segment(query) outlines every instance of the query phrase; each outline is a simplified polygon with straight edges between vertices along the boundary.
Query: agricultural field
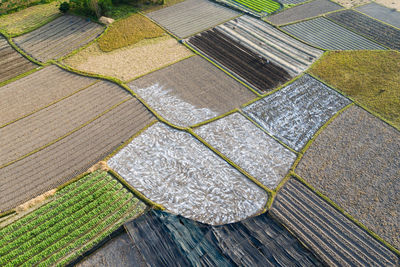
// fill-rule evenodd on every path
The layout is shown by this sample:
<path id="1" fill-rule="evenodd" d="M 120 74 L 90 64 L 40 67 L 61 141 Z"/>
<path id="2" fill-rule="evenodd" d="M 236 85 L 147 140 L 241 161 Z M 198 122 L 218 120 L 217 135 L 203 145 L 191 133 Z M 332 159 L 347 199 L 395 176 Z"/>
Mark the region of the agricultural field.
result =
<path id="1" fill-rule="evenodd" d="M 400 248 L 400 221 L 398 220 L 400 212 L 400 182 L 398 178 L 400 173 L 400 132 L 378 119 L 359 107 L 353 106 L 340 115 L 320 134 L 305 153 L 295 171 L 308 182 L 363 224 L 398 249 Z"/>
<path id="2" fill-rule="evenodd" d="M 307 2 L 310 0 L 279 0 L 280 3 L 284 5 L 294 5 L 301 4 L 305 2 Z"/>
<path id="3" fill-rule="evenodd" d="M 270 14 L 279 11 L 282 7 L 282 6 L 279 1 L 269 0 L 257 0 L 253 1 L 249 0 L 217 0 L 217 2 L 221 2 L 232 7 L 245 12 L 245 13 L 249 13 L 258 16 L 265 16 L 266 14 Z"/>
<path id="4" fill-rule="evenodd" d="M 214 66 L 199 56 L 194 56 L 162 69 L 142 77 L 129 83 L 129 87 L 148 103 L 158 113 L 173 124 L 180 126 L 187 126 L 194 125 L 225 113 L 255 98 L 255 94 Z"/>
<path id="5" fill-rule="evenodd" d="M 266 18 L 268 21 L 276 25 L 282 25 L 315 17 L 319 16 L 326 13 L 338 10 L 344 8 L 328 0 L 315 0 L 310 2 L 285 10 L 284 11 Z"/>
<path id="6" fill-rule="evenodd" d="M 131 185 L 153 201 L 162 205 L 170 211 L 176 214 L 205 223 L 216 225 L 238 221 L 254 215 L 262 211 L 268 199 L 267 192 L 262 189 L 214 153 L 188 133 L 173 129 L 161 123 L 157 123 L 149 127 L 108 161 L 109 166 L 117 172 Z"/>
<path id="7" fill-rule="evenodd" d="M 41 27 L 36 30 L 20 36 L 13 39 L 14 42 L 29 55 L 42 62 L 46 62 L 52 59 L 56 59 L 66 55 L 78 48 L 90 42 L 102 33 L 104 29 L 101 25 L 97 24 L 76 16 L 64 15 Z"/>
<path id="8" fill-rule="evenodd" d="M 17 76 L 26 72 L 34 69 L 37 65 L 32 63 L 16 51 L 11 47 L 6 39 L 0 34 L 0 83 Z"/>
<path id="9" fill-rule="evenodd" d="M 364 4 L 370 3 L 372 1 L 370 0 L 332 0 L 332 1 L 337 3 L 341 5 L 346 8 L 350 8 L 358 6 Z M 394 2 L 391 0 L 380 0 L 382 1 L 389 1 Z M 375 0 L 378 1 L 380 1 L 379 0 Z"/>
<path id="10" fill-rule="evenodd" d="M 185 38 L 231 19 L 241 14 L 223 6 L 206 0 L 187 0 L 183 2 L 154 12 L 145 14 L 150 18 L 175 35 L 180 38 Z"/>
<path id="11" fill-rule="evenodd" d="M 25 216 L 1 228 L 0 251 L 0 262 L 1 266 L 32 265 L 48 266 L 53 265 L 64 265 L 77 258 L 80 254 L 98 243 L 127 221 L 140 215 L 147 206 L 141 202 L 120 183 L 105 172 L 96 171 L 57 191 L 51 201 L 29 213 Z"/>
<path id="12" fill-rule="evenodd" d="M 267 134 L 239 113 L 236 113 L 212 122 L 193 130 L 197 134 L 213 147 L 217 149 L 255 178 L 263 184 L 274 190 L 281 180 L 285 177 L 297 156 L 297 155 L 280 144 Z"/>
<path id="13" fill-rule="evenodd" d="M 281 27 L 281 29 L 313 46 L 319 47 L 323 49 L 334 50 L 385 50 L 386 48 L 347 29 L 323 17 L 313 19 Z"/>
<path id="14" fill-rule="evenodd" d="M 400 12 L 400 2 L 391 0 L 375 0 L 376 3 L 380 4 L 392 9 L 396 10 Z"/>
<path id="15" fill-rule="evenodd" d="M 395 27 L 400 28 L 400 12 L 397 11 L 378 4 L 373 2 L 368 4 L 355 8 L 356 10 L 376 19 L 389 24 Z"/>
<path id="16" fill-rule="evenodd" d="M 308 75 L 304 75 L 293 83 L 274 93 L 243 108 L 243 111 L 260 125 L 268 132 L 296 151 L 300 151 L 312 137 L 318 129 L 340 110 L 352 102 L 324 84 Z"/>
<path id="17" fill-rule="evenodd" d="M 387 25 L 353 10 L 345 10 L 343 11 L 337 12 L 327 15 L 327 18 L 356 32 L 389 48 L 396 50 L 400 50 L 400 30 Z"/>
<path id="18" fill-rule="evenodd" d="M 212 226 L 199 223 L 186 218 L 158 211 L 152 211 L 124 225 L 132 240 L 132 246 L 138 251 L 135 262 L 142 262 L 150 266 L 168 265 L 191 266 L 243 266 L 249 264 L 262 263 L 269 266 L 280 266 L 294 262 L 302 266 L 317 266 L 321 264 L 316 258 L 295 239 L 290 235 L 288 231 L 265 214 L 236 223 L 220 226 Z"/>
<path id="19" fill-rule="evenodd" d="M 304 243 L 318 255 L 328 266 L 342 266 L 346 265 L 359 266 L 379 266 L 398 266 L 400 263 L 400 259 L 393 253 L 379 242 L 373 238 L 317 195 L 294 178 L 291 178 L 280 191 L 270 213 L 273 218 L 276 218 L 298 237 Z"/>

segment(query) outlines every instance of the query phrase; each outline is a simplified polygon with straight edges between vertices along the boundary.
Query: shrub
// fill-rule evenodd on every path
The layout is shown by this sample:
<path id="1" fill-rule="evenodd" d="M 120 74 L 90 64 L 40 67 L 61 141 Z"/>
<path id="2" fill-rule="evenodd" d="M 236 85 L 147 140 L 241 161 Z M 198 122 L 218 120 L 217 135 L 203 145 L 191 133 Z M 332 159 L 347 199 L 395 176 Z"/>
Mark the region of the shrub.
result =
<path id="1" fill-rule="evenodd" d="M 63 13 L 69 12 L 68 11 L 70 8 L 70 6 L 68 2 L 64 2 L 60 4 L 59 10 Z"/>

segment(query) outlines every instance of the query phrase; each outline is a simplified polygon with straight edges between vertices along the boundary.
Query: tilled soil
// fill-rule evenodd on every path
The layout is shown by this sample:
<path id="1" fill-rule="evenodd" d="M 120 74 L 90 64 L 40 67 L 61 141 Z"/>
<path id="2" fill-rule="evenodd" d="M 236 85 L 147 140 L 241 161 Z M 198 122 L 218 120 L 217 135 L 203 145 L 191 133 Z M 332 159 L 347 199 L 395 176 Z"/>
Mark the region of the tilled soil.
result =
<path id="1" fill-rule="evenodd" d="M 400 30 L 394 28 L 390 26 L 384 24 L 360 13 L 352 10 L 346 10 L 337 12 L 327 15 L 327 18 L 356 32 L 371 39 L 392 49 L 400 50 Z"/>
<path id="2" fill-rule="evenodd" d="M 354 106 L 347 110 L 332 122 L 316 139 L 304 155 L 295 171 L 313 186 L 336 203 L 352 216 L 398 249 L 400 248 L 400 179 L 400 133 L 396 130 L 360 108 Z"/>
<path id="3" fill-rule="evenodd" d="M 239 76 L 248 83 L 252 85 L 262 92 L 267 92 L 285 82 L 291 78 L 289 73 L 284 69 L 255 53 L 230 37 L 223 33 L 219 29 L 215 28 L 190 38 L 188 42 L 195 47 L 219 63 Z"/>
<path id="4" fill-rule="evenodd" d="M 398 266 L 400 262 L 398 257 L 371 236 L 364 230 L 359 227 L 298 181 L 292 177 L 278 193 L 270 213 L 272 217 L 276 218 L 282 223 L 304 243 L 309 247 L 329 266 L 343 266 L 347 265 L 356 266 Z"/>
<path id="5" fill-rule="evenodd" d="M 108 155 L 124 142 L 151 122 L 154 118 L 144 106 L 137 99 L 131 99 L 84 127 L 63 139 L 32 155 L 5 167 L 0 169 L 0 212 L 13 208 L 26 201 L 60 185 L 88 169 L 88 168 Z"/>
<path id="6" fill-rule="evenodd" d="M 369 16 L 377 19 L 392 25 L 398 28 L 400 28 L 400 12 L 372 2 L 372 3 L 355 8 L 357 10 Z M 399 1 L 399 5 L 400 7 L 400 3 Z"/>

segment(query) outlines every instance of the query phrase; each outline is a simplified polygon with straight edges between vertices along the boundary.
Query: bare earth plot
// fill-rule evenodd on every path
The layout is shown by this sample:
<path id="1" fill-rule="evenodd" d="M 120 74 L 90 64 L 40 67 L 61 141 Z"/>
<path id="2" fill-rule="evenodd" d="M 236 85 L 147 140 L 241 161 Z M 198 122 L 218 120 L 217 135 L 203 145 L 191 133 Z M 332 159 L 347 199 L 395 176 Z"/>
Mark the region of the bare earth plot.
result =
<path id="1" fill-rule="evenodd" d="M 332 0 L 332 1 L 337 3 L 347 8 L 349 8 L 363 4 L 369 3 L 372 1 L 370 0 Z M 382 0 L 385 1 L 389 1 L 393 2 L 393 0 Z"/>
<path id="2" fill-rule="evenodd" d="M 0 114 L 2 114 L 0 118 L 0 126 L 20 118 L 47 106 L 52 103 L 89 86 L 98 81 L 95 79 L 89 78 L 71 73 L 63 70 L 55 66 L 49 66 L 30 75 L 8 84 L 0 88 Z"/>
<path id="3" fill-rule="evenodd" d="M 251 91 L 199 56 L 194 56 L 135 80 L 129 84 L 130 88 L 137 93 L 153 108 L 162 116 L 173 124 L 181 126 L 190 126 L 205 121 L 234 109 L 256 97 Z"/>
<path id="4" fill-rule="evenodd" d="M 337 12 L 327 15 L 327 18 L 356 32 L 375 41 L 388 47 L 396 50 L 400 50 L 400 30 L 387 25 L 353 10 L 346 10 Z"/>
<path id="5" fill-rule="evenodd" d="M 38 66 L 32 63 L 12 48 L 4 37 L 0 35 L 0 83 L 7 80 L 17 76 L 23 73 L 33 69 Z"/>
<path id="6" fill-rule="evenodd" d="M 310 18 L 319 16 L 323 14 L 344 8 L 328 0 L 315 0 L 310 2 L 285 10 L 284 11 L 266 18 L 268 21 L 276 25 L 281 25 L 290 23 Z"/>
<path id="7" fill-rule="evenodd" d="M 88 168 L 108 155 L 137 132 L 152 121 L 153 117 L 143 105 L 137 99 L 132 99 L 120 105 L 86 126 L 59 141 L 32 155 L 5 167 L 0 169 L 0 211 L 5 211 L 62 184 L 88 169 Z"/>
<path id="8" fill-rule="evenodd" d="M 400 11 L 400 3 L 399 1 L 389 0 L 375 0 L 375 2 L 376 2 L 383 5 L 388 7 L 389 8 L 393 8 L 397 10 L 398 11 Z"/>
<path id="9" fill-rule="evenodd" d="M 347 110 L 332 122 L 316 139 L 307 151 L 295 171 L 309 182 L 314 187 L 344 209 L 355 218 L 399 250 L 400 246 L 400 179 L 400 133 L 360 108 L 354 106 Z"/>
<path id="10" fill-rule="evenodd" d="M 159 211 L 154 210 L 124 225 L 132 240 L 132 245 L 137 252 L 135 261 L 152 266 L 261 266 L 287 266 L 295 263 L 299 266 L 321 266 L 320 262 L 306 249 L 284 228 L 278 224 L 266 214 L 265 214 L 236 223 L 220 226 L 212 226 L 196 222 L 182 217 Z"/>
<path id="11" fill-rule="evenodd" d="M 96 23 L 91 22 L 79 17 L 69 15 L 65 15 L 45 25 L 36 30 L 13 39 L 16 44 L 28 54 L 39 61 L 46 62 L 52 59 L 56 59 L 66 55 L 76 49 L 90 42 L 103 32 L 103 27 Z"/>
<path id="12" fill-rule="evenodd" d="M 293 24 L 282 27 L 283 30 L 310 44 L 324 49 L 335 50 L 361 50 L 365 49 L 378 50 L 384 50 L 386 48 L 359 35 L 323 17 Z"/>
<path id="13" fill-rule="evenodd" d="M 400 262 L 397 256 L 372 237 L 364 230 L 359 227 L 298 181 L 292 178 L 287 182 L 282 190 L 280 190 L 270 212 L 271 216 L 278 219 L 282 223 L 302 241 L 316 253 L 329 266 L 398 266 Z"/>
<path id="14" fill-rule="evenodd" d="M 188 0 L 157 11 L 146 14 L 146 15 L 177 36 L 181 38 L 184 38 L 202 31 L 217 25 L 239 15 L 240 13 L 213 2 L 206 0 Z"/>
<path id="15" fill-rule="evenodd" d="M 119 173 L 130 184 L 153 201 L 162 205 L 172 212 L 194 220 L 215 225 L 239 221 L 262 211 L 268 198 L 267 193 L 215 154 L 211 150 L 187 133 L 170 128 L 160 123 L 153 125 L 137 137 L 127 146 L 108 161 L 109 166 Z"/>
<path id="16" fill-rule="evenodd" d="M 0 129 L 0 146 L 2 149 L 0 156 L 0 166 L 17 159 L 67 134 L 100 115 L 109 109 L 113 106 L 130 97 L 126 90 L 110 82 L 100 81 L 95 84 L 82 91 L 40 111 Z"/>
<path id="17" fill-rule="evenodd" d="M 275 64 L 283 68 L 293 76 L 295 76 L 307 69 L 322 53 L 322 51 L 307 45 L 278 30 L 272 26 L 260 20 L 247 16 L 243 16 L 216 27 L 220 31 L 225 33 L 230 37 L 243 45 L 249 49 L 271 61 Z"/>
<path id="18" fill-rule="evenodd" d="M 269 188 L 274 189 L 285 176 L 296 158 L 296 154 L 287 149 L 272 138 L 239 113 L 233 114 L 195 129 L 194 131 L 208 143 L 225 155 L 247 172 Z"/>
<path id="19" fill-rule="evenodd" d="M 244 112 L 262 126 L 266 131 L 275 136 L 290 147 L 299 152 L 320 127 L 342 108 L 351 103 L 349 100 L 325 85 L 308 75 L 304 75 L 293 83 L 282 89 L 244 108 Z"/>
<path id="20" fill-rule="evenodd" d="M 400 12 L 397 11 L 372 2 L 372 3 L 368 4 L 355 8 L 357 10 L 369 16 L 392 25 L 398 28 L 400 28 Z"/>

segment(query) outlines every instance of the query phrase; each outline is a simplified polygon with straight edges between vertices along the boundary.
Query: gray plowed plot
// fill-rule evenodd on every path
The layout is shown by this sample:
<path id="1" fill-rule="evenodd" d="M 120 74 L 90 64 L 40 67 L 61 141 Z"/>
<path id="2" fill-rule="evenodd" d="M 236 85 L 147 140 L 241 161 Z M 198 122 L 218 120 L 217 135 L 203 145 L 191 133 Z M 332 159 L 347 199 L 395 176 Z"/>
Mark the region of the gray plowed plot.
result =
<path id="1" fill-rule="evenodd" d="M 96 79 L 89 78 L 71 73 L 63 70 L 55 66 L 49 66 L 28 76 L 8 84 L 0 88 L 0 126 L 27 115 L 75 92 L 90 85 L 96 81 Z"/>
<path id="2" fill-rule="evenodd" d="M 64 15 L 32 32 L 25 34 L 14 39 L 14 42 L 28 54 L 38 60 L 44 62 L 64 56 L 76 49 L 90 42 L 103 32 L 103 27 L 97 24 L 76 16 Z"/>
<path id="3" fill-rule="evenodd" d="M 234 109 L 256 97 L 251 91 L 199 56 L 195 56 L 145 76 L 130 83 L 129 86 L 137 93 L 153 108 L 162 116 L 172 123 L 182 126 L 189 126 L 212 118 Z"/>
<path id="4" fill-rule="evenodd" d="M 398 266 L 400 262 L 397 256 L 372 237 L 364 230 L 359 227 L 298 181 L 292 178 L 278 194 L 270 213 L 272 217 L 276 217 L 283 224 L 330 266 Z"/>
<path id="5" fill-rule="evenodd" d="M 335 50 L 364 50 L 368 49 L 375 50 L 385 50 L 386 48 L 355 33 L 323 17 L 310 20 L 289 25 L 282 27 L 283 30 L 310 44 L 324 49 Z"/>
<path id="6" fill-rule="evenodd" d="M 337 112 L 351 102 L 330 88 L 308 75 L 304 75 L 293 83 L 271 95 L 264 98 L 248 106 L 243 109 L 248 115 L 270 133 L 295 150 L 300 151 L 306 143 L 310 140 L 317 130 Z"/>
<path id="7" fill-rule="evenodd" d="M 0 169 L 0 212 L 5 211 L 60 185 L 86 170 L 91 166 L 102 159 L 109 154 L 138 131 L 143 128 L 153 120 L 153 116 L 148 111 L 140 102 L 135 99 L 131 99 L 107 113 L 98 119 L 63 139 L 36 153 L 12 164 L 6 167 Z"/>
<path id="8" fill-rule="evenodd" d="M 357 107 L 351 107 L 332 122 L 316 139 L 307 151 L 295 171 L 321 192 L 378 235 L 398 249 L 400 248 L 400 160 L 400 133 L 365 111 Z"/>
<path id="9" fill-rule="evenodd" d="M 377 19 L 381 21 L 385 22 L 398 28 L 400 28 L 400 12 L 397 11 L 383 6 L 372 2 L 372 3 L 355 8 L 357 10 L 369 16 Z"/>
<path id="10" fill-rule="evenodd" d="M 379 43 L 384 45 L 392 49 L 400 50 L 400 30 L 387 25 L 353 10 L 346 10 L 344 11 L 338 12 L 327 15 L 327 17 L 335 22 L 348 28 Z"/>
<path id="11" fill-rule="evenodd" d="M 277 14 L 267 17 L 267 20 L 276 25 L 281 25 L 290 23 L 310 18 L 319 16 L 326 13 L 344 8 L 339 5 L 327 0 L 316 0 L 311 2 L 300 5 L 286 10 Z"/>
<path id="12" fill-rule="evenodd" d="M 207 0 L 188 0 L 174 5 L 148 14 L 146 15 L 180 38 L 184 38 L 202 31 L 219 24 L 239 15 L 239 13 L 223 6 Z"/>
<path id="13" fill-rule="evenodd" d="M 66 99 L 25 118 L 0 129 L 0 146 L 2 149 L 0 156 L 0 166 L 1 166 L 49 143 L 61 137 L 98 116 L 103 112 L 109 109 L 123 100 L 129 97 L 128 93 L 118 86 L 110 82 L 101 81 L 78 93 Z"/>
<path id="14" fill-rule="evenodd" d="M 216 27 L 218 29 L 248 48 L 260 55 L 270 60 L 277 65 L 283 68 L 293 76 L 297 75 L 308 68 L 322 53 L 322 51 L 307 45 L 278 30 L 272 26 L 260 20 L 247 16 L 242 16 L 242 17 L 235 19 Z"/>
<path id="15" fill-rule="evenodd" d="M 33 69 L 37 66 L 25 58 L 12 48 L 4 37 L 0 35 L 0 83 L 7 80 Z"/>

